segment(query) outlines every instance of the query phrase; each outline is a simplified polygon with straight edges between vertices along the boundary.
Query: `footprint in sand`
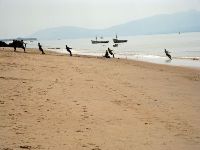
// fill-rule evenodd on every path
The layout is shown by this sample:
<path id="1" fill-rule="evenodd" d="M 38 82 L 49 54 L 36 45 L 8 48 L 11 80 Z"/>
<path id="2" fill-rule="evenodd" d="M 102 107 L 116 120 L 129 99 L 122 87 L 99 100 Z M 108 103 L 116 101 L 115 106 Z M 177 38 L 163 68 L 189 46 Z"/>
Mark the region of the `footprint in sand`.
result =
<path id="1" fill-rule="evenodd" d="M 86 148 L 88 146 L 86 145 L 82 145 L 82 147 Z"/>
<path id="2" fill-rule="evenodd" d="M 84 132 L 82 130 L 78 130 L 75 132 L 82 133 Z"/>
<path id="3" fill-rule="evenodd" d="M 88 143 L 88 145 L 94 147 L 90 150 L 101 150 L 99 146 L 93 143 Z"/>
<path id="4" fill-rule="evenodd" d="M 12 150 L 14 149 L 8 148 L 4 148 L 1 150 Z"/>
<path id="5" fill-rule="evenodd" d="M 4 104 L 5 102 L 0 100 L 0 104 Z"/>
<path id="6" fill-rule="evenodd" d="M 94 147 L 96 148 L 92 148 L 92 150 L 102 150 L 98 147 Z"/>

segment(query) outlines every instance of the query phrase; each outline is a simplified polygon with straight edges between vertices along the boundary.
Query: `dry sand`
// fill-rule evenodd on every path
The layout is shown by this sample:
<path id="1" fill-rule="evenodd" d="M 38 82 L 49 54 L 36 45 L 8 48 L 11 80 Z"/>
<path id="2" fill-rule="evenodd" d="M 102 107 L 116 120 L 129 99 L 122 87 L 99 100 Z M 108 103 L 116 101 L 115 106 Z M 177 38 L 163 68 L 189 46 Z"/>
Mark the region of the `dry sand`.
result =
<path id="1" fill-rule="evenodd" d="M 200 70 L 195 69 L 167 66 L 127 60 L 115 59 L 108 59 L 78 56 L 70 57 L 65 54 L 58 54 L 48 53 L 42 56 L 38 50 L 32 51 L 28 49 L 28 53 L 23 53 L 23 49 L 16 52 L 8 48 L 0 48 L 0 150 L 40 149 L 61 150 L 200 150 Z"/>

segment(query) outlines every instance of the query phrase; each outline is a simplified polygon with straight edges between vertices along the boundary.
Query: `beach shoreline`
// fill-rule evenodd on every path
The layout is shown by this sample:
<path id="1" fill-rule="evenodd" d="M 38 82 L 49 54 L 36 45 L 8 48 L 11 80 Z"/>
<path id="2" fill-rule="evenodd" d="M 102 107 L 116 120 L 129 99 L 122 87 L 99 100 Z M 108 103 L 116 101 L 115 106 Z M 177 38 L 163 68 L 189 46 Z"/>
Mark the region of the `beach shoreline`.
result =
<path id="1" fill-rule="evenodd" d="M 150 63 L 154 64 L 172 66 L 179 67 L 183 67 L 196 69 L 200 69 L 200 61 L 199 59 L 189 58 L 173 58 L 173 60 L 170 60 L 166 57 L 150 56 L 148 55 L 144 56 L 140 55 L 128 56 L 121 56 L 117 54 L 115 54 L 116 58 L 114 59 L 119 59 L 131 61 L 136 61 Z M 102 58 L 104 54 L 92 54 L 94 53 L 89 54 L 85 54 L 80 52 L 80 53 L 72 50 L 73 56 L 78 57 L 85 57 L 98 58 Z M 66 55 L 70 54 L 65 50 L 66 51 L 60 51 L 53 49 L 43 49 L 50 54 L 62 55 Z M 27 48 L 27 53 L 40 53 L 39 49 L 35 48 Z M 12 48 L 0 48 L 2 49 L 9 50 L 7 51 L 12 51 Z M 19 48 L 17 52 L 23 52 Z"/>
<path id="2" fill-rule="evenodd" d="M 181 67 L 122 59 L 107 59 L 102 57 L 92 56 L 75 55 L 71 57 L 67 54 L 63 54 L 47 51 L 43 56 L 38 49 L 27 49 L 27 53 L 24 53 L 22 49 L 17 49 L 18 52 L 13 52 L 13 48 L 0 48 L 0 137 L 0 149 L 18 150 L 25 149 L 47 149 L 54 150 L 67 149 L 72 150 L 76 149 L 101 150 L 114 150 L 118 149 L 137 150 L 166 150 L 170 149 L 185 150 L 191 149 L 196 150 L 200 150 L 200 120 L 199 116 L 200 110 L 199 92 L 200 86 L 200 68 Z"/>

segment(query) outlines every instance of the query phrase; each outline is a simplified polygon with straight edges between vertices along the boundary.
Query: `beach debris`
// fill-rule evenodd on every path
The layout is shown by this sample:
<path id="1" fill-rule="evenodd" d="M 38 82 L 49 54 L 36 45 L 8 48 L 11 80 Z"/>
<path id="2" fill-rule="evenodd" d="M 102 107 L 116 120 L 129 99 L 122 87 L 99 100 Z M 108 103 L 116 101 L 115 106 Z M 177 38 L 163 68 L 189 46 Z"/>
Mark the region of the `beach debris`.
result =
<path id="1" fill-rule="evenodd" d="M 40 145 L 35 146 L 25 145 L 21 145 L 20 148 L 23 149 L 31 150 L 32 149 L 41 149 L 43 147 Z"/>
<path id="2" fill-rule="evenodd" d="M 22 149 L 31 149 L 33 147 L 26 145 L 24 145 L 19 147 Z"/>

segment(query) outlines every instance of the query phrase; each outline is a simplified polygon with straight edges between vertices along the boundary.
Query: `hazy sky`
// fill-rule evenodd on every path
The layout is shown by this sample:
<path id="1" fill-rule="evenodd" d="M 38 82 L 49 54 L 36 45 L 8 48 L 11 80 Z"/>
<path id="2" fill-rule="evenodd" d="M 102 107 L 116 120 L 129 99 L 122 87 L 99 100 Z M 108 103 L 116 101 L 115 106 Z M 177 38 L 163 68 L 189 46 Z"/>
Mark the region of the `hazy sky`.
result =
<path id="1" fill-rule="evenodd" d="M 200 10 L 200 0 L 0 0 L 0 38 L 7 38 L 21 36 L 30 34 L 41 29 L 60 26 L 74 26 L 90 28 L 104 28 L 119 24 L 128 22 L 137 19 L 157 14 L 166 13 L 171 13 L 175 12 L 191 10 L 191 9 Z"/>

